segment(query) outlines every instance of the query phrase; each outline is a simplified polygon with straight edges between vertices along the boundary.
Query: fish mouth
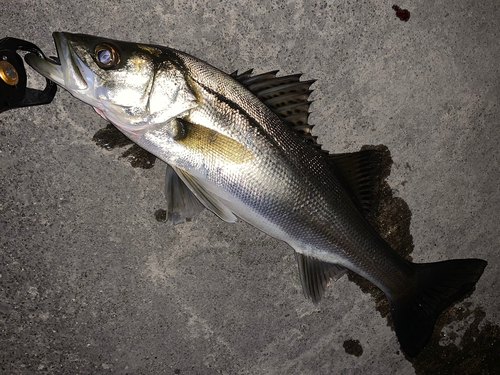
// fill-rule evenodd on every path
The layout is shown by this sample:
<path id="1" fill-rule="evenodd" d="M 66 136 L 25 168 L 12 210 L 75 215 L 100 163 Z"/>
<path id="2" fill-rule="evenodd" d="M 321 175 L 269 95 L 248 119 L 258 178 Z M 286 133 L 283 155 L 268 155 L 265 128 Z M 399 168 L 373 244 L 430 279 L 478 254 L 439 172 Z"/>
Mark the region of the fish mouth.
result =
<path id="1" fill-rule="evenodd" d="M 85 90 L 89 87 L 86 79 L 90 70 L 80 58 L 71 45 L 71 44 L 64 32 L 53 32 L 53 38 L 55 43 L 58 57 L 54 58 L 50 58 L 46 59 L 42 58 L 37 55 L 30 53 L 25 56 L 26 62 L 40 74 L 71 92 Z"/>

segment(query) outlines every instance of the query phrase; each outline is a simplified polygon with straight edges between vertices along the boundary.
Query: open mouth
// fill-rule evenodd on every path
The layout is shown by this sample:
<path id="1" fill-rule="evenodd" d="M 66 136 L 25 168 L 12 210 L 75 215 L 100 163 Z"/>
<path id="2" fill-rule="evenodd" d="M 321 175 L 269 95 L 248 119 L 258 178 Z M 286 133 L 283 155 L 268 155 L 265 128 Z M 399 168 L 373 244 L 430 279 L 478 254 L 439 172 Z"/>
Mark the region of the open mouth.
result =
<path id="1" fill-rule="evenodd" d="M 53 64 L 60 65 L 61 65 L 60 60 L 58 56 L 49 56 L 46 60 L 53 63 Z"/>
<path id="2" fill-rule="evenodd" d="M 27 54 L 25 57 L 26 62 L 39 73 L 61 86 L 70 91 L 85 90 L 88 86 L 82 71 L 85 67 L 85 65 L 75 52 L 68 40 L 62 32 L 54 32 L 53 36 L 58 56 L 45 59 L 31 53 Z"/>

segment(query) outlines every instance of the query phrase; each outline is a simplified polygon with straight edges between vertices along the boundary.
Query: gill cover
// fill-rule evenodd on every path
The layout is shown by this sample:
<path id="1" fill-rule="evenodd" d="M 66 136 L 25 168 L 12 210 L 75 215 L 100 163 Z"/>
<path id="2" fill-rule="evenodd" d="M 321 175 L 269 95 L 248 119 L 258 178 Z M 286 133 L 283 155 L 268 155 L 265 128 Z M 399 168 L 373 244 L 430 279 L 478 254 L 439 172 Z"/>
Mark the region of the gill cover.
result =
<path id="1" fill-rule="evenodd" d="M 60 64 L 31 55 L 27 57 L 27 62 L 36 70 L 57 83 L 79 99 L 95 107 L 101 115 L 126 132 L 136 133 L 151 125 L 164 123 L 175 117 L 181 116 L 191 109 L 197 106 L 196 98 L 183 73 L 183 67 L 176 55 L 169 48 L 118 41 L 82 34 L 74 34 L 57 32 L 53 34 L 59 58 Z"/>

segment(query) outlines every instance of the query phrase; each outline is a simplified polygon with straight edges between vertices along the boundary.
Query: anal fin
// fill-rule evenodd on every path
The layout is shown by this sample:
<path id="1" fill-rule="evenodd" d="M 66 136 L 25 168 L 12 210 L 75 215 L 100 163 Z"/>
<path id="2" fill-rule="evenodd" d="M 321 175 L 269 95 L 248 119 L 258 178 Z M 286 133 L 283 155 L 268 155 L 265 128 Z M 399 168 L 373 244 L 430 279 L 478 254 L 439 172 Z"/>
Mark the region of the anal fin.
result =
<path id="1" fill-rule="evenodd" d="M 298 265 L 300 277 L 304 295 L 312 300 L 315 304 L 319 303 L 325 290 L 330 283 L 331 279 L 335 281 L 342 277 L 346 273 L 347 269 L 337 264 L 324 262 L 312 257 L 296 252 L 295 253 Z"/>

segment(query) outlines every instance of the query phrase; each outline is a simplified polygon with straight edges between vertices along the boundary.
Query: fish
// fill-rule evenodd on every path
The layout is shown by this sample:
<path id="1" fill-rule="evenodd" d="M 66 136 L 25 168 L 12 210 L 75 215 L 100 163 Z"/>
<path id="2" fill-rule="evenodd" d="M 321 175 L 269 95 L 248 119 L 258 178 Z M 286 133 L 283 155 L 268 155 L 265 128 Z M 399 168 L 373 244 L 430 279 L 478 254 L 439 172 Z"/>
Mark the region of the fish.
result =
<path id="1" fill-rule="evenodd" d="M 328 285 L 350 270 L 367 279 L 384 292 L 388 300 L 395 332 L 402 350 L 409 357 L 417 356 L 429 341 L 437 318 L 448 307 L 473 291 L 487 264 L 483 259 L 459 259 L 428 263 L 414 263 L 398 255 L 371 225 L 367 217 L 375 199 L 373 191 L 379 169 L 380 155 L 374 150 L 340 154 L 330 153 L 319 145 L 307 120 L 312 81 L 303 81 L 300 74 L 279 77 L 275 71 L 254 75 L 252 71 L 228 74 L 186 53 L 163 46 L 120 41 L 90 35 L 55 32 L 53 36 L 58 57 L 45 59 L 33 54 L 25 55 L 26 62 L 38 72 L 94 108 L 97 113 L 110 122 L 132 141 L 167 164 L 166 193 L 169 204 L 169 218 L 175 223 L 183 222 L 206 208 L 226 222 L 234 222 L 239 218 L 271 236 L 288 244 L 295 252 L 304 295 L 318 304 Z"/>

